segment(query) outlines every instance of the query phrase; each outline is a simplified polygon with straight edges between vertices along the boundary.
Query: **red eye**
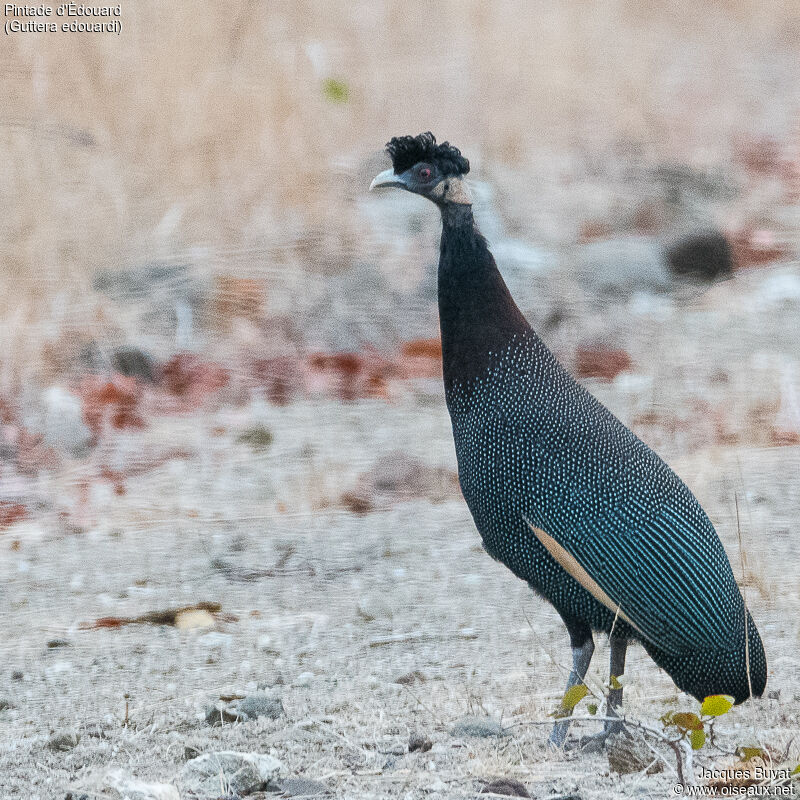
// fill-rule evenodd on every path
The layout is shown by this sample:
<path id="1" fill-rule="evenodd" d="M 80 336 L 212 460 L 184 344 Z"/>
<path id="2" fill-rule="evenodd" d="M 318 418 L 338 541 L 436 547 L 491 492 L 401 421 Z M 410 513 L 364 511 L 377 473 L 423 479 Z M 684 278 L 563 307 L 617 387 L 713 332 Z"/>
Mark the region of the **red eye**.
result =
<path id="1" fill-rule="evenodd" d="M 430 179 L 432 175 L 432 171 L 430 167 L 423 167 L 419 169 L 418 174 L 419 180 L 426 181 Z"/>

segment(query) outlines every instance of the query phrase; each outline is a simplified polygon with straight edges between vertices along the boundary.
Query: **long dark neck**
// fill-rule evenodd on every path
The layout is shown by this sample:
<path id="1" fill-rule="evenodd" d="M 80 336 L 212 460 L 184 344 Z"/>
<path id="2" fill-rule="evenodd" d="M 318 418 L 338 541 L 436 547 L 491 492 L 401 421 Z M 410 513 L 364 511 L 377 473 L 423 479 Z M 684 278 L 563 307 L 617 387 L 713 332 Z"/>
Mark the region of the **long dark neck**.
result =
<path id="1" fill-rule="evenodd" d="M 489 365 L 490 355 L 500 352 L 514 336 L 529 333 L 530 327 L 515 303 L 499 272 L 485 240 L 475 227 L 471 205 L 448 204 L 442 207 L 443 226 L 438 273 L 438 295 L 445 384 L 448 389 L 454 381 L 464 381 L 481 375 Z"/>

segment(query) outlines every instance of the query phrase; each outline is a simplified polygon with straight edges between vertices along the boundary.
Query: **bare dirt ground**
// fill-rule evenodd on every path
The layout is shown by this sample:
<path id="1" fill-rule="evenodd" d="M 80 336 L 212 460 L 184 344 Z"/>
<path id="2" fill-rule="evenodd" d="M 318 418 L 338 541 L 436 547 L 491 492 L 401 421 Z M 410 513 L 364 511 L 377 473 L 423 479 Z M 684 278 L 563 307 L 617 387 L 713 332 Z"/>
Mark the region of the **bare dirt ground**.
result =
<path id="1" fill-rule="evenodd" d="M 720 533 L 763 637 L 769 662 L 768 696 L 722 716 L 694 766 L 729 765 L 738 746 L 762 746 L 780 766 L 800 762 L 800 544 L 800 238 L 800 10 L 793 0 L 567 3 L 375 0 L 251 3 L 167 4 L 141 0 L 124 6 L 120 37 L 15 36 L 4 51 L 0 135 L 0 684 L 0 797 L 33 800 L 191 800 L 183 769 L 195 756 L 225 750 L 274 755 L 287 777 L 306 777 L 341 798 L 474 799 L 493 778 L 518 779 L 535 798 L 670 797 L 675 761 L 669 749 L 661 773 L 612 773 L 606 756 L 551 753 L 545 743 L 569 664 L 568 639 L 556 614 L 485 553 L 452 479 L 454 455 L 441 388 L 430 363 L 395 359 L 406 345 L 436 340 L 437 215 L 418 198 L 367 195 L 369 180 L 387 165 L 379 150 L 388 137 L 431 129 L 471 158 L 476 216 L 521 307 L 548 344 L 616 414 L 669 461 L 699 497 Z M 705 289 L 670 276 L 664 253 L 677 237 L 709 228 L 731 242 L 734 278 Z M 631 718 L 658 728 L 665 711 L 698 709 L 635 647 L 629 656 L 625 706 Z M 186 384 L 122 378 L 121 346 L 147 354 L 158 368 L 184 357 L 197 368 Z M 209 725 L 207 710 L 253 694 L 282 702 L 283 714 Z M 360 373 L 354 392 L 336 392 L 327 373 L 302 386 L 313 354 Z M 219 604 L 188 621 L 126 624 L 120 620 L 201 603 Z M 452 731 L 466 715 L 492 718 L 506 735 L 481 738 Z M 606 677 L 606 644 L 600 640 L 588 684 L 601 697 Z"/>
<path id="2" fill-rule="evenodd" d="M 57 509 L 72 505 L 82 477 L 96 474 L 98 456 L 73 461 L 36 483 L 41 510 L 0 533 L 4 652 L 0 683 L 0 770 L 3 798 L 120 797 L 110 777 L 121 772 L 146 781 L 175 782 L 188 755 L 219 750 L 269 753 L 281 760 L 288 774 L 320 780 L 340 798 L 474 798 L 484 782 L 499 776 L 520 779 L 532 795 L 668 797 L 674 773 L 620 775 L 610 772 L 605 755 L 554 754 L 546 749 L 549 715 L 559 700 L 569 661 L 568 640 L 556 613 L 483 552 L 466 507 L 452 489 L 400 501 L 380 501 L 367 513 L 353 513 L 339 501 L 363 473 L 390 468 L 395 452 L 433 467 L 455 468 L 449 425 L 437 380 L 419 382 L 389 402 L 368 400 L 347 404 L 319 399 L 277 408 L 256 400 L 243 407 L 154 419 L 144 431 L 120 431 L 104 444 L 106 461 L 145 460 L 169 451 L 181 454 L 126 480 L 124 495 L 115 493 L 109 481 L 92 482 L 80 527 L 67 527 Z M 774 414 L 795 384 L 779 383 L 792 344 L 800 299 L 783 296 L 756 323 L 750 311 L 773 279 L 800 281 L 795 266 L 746 274 L 687 301 L 664 300 L 655 354 L 639 360 L 654 339 L 631 337 L 634 360 L 649 365 L 593 387 L 624 420 L 632 423 L 643 386 L 658 385 L 645 403 L 663 422 L 645 417 L 641 434 L 661 441 L 660 449 L 698 495 L 720 532 L 737 574 L 741 575 L 734 495 L 739 497 L 747 598 L 764 640 L 770 665 L 767 697 L 735 709 L 717 723 L 718 743 L 724 751 L 751 744 L 800 759 L 797 720 L 800 716 L 800 595 L 797 582 L 800 446 L 759 446 L 763 430 L 742 421 L 770 395 Z M 625 704 L 630 717 L 654 725 L 665 711 L 697 707 L 636 647 L 630 655 Z M 204 601 L 221 603 L 214 627 L 188 630 L 143 624 L 84 629 L 98 619 L 190 605 Z M 205 710 L 223 696 L 252 694 L 260 688 L 282 699 L 285 715 L 212 727 L 205 720 Z M 686 394 L 699 393 L 738 430 L 739 444 L 709 444 L 703 437 L 704 408 L 682 435 L 669 426 L 670 408 L 692 408 Z M 452 725 L 467 714 L 493 717 L 507 729 L 503 737 L 475 738 L 451 733 Z M 682 342 L 701 340 L 703 324 L 714 324 L 690 381 L 680 380 Z M 605 642 L 600 641 L 588 682 L 601 695 L 607 672 Z M 266 450 L 241 442 L 240 433 L 257 422 L 275 436 Z M 78 744 L 53 752 L 47 741 L 62 730 L 80 733 Z M 433 743 L 428 752 L 407 752 L 410 734 L 419 732 Z M 697 764 L 731 763 L 710 750 Z M 728 393 L 707 376 L 725 370 Z M 729 347 L 747 356 L 730 360 Z"/>

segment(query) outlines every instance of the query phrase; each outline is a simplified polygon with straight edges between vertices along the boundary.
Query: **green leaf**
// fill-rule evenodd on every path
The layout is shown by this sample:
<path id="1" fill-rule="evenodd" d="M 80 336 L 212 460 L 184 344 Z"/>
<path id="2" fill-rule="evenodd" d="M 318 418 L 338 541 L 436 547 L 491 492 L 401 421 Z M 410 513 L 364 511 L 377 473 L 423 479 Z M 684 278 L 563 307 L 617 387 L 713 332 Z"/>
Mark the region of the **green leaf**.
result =
<path id="1" fill-rule="evenodd" d="M 590 715 L 594 715 L 598 712 L 598 708 L 597 704 L 591 703 L 592 704 L 588 704 L 587 709 Z"/>
<path id="2" fill-rule="evenodd" d="M 765 754 L 763 749 L 759 747 L 740 747 L 739 752 L 743 761 L 747 761 L 753 758 L 760 757 L 764 757 Z"/>
<path id="3" fill-rule="evenodd" d="M 712 695 L 705 698 L 701 706 L 700 713 L 705 716 L 717 717 L 725 714 L 734 706 L 734 697 L 728 695 L 720 694 L 718 695 Z"/>
<path id="4" fill-rule="evenodd" d="M 691 730 L 690 739 L 691 746 L 693 750 L 698 750 L 702 748 L 706 740 L 706 735 L 704 730 L 700 729 Z"/>
<path id="5" fill-rule="evenodd" d="M 328 78 L 323 83 L 323 92 L 326 98 L 330 101 L 339 104 L 343 104 L 347 102 L 349 98 L 349 88 L 345 82 L 334 78 Z"/>
<path id="6" fill-rule="evenodd" d="M 612 674 L 609 680 L 609 685 L 612 690 L 618 690 L 623 688 L 622 684 L 619 680 L 617 676 Z"/>
<path id="7" fill-rule="evenodd" d="M 703 723 L 697 715 L 697 714 L 690 712 L 677 712 L 672 715 L 671 724 L 684 731 L 695 730 L 703 730 Z"/>
<path id="8" fill-rule="evenodd" d="M 796 775 L 800 775 L 800 764 L 794 768 L 790 774 L 793 776 Z"/>
<path id="9" fill-rule="evenodd" d="M 578 684 L 571 687 L 565 692 L 561 702 L 561 708 L 564 710 L 571 710 L 590 692 L 585 684 Z"/>

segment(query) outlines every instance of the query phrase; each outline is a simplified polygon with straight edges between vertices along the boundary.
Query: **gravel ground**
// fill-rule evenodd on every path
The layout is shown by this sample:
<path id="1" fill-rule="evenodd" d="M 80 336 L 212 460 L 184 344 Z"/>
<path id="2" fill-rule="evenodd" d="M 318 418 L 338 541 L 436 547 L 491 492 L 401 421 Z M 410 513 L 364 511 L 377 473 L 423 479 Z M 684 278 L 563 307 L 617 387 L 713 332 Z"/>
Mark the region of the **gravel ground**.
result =
<path id="1" fill-rule="evenodd" d="M 423 380 L 388 402 L 308 400 L 277 409 L 258 401 L 184 417 L 157 417 L 144 431 L 120 432 L 94 453 L 26 484 L 40 511 L 0 532 L 0 600 L 3 610 L 4 656 L 0 679 L 0 792 L 3 797 L 45 798 L 170 797 L 119 790 L 120 780 L 173 783 L 189 798 L 178 777 L 188 757 L 223 750 L 270 754 L 282 761 L 286 775 L 320 781 L 340 798 L 472 798 L 495 777 L 519 779 L 533 796 L 666 796 L 675 780 L 673 758 L 659 775 L 610 773 L 606 756 L 548 753 L 547 731 L 564 682 L 569 658 L 568 640 L 556 613 L 482 550 L 466 507 L 452 488 L 404 499 L 378 498 L 369 513 L 352 513 L 339 500 L 364 475 L 392 464 L 392 453 L 449 471 L 456 465 L 439 382 Z M 712 518 L 740 575 L 735 496 L 740 499 L 747 596 L 769 654 L 769 696 L 734 710 L 716 724 L 720 747 L 757 744 L 800 760 L 796 721 L 800 716 L 800 592 L 794 566 L 799 552 L 794 522 L 800 515 L 800 446 L 765 446 L 799 386 L 792 375 L 799 296 L 769 293 L 770 280 L 797 287 L 798 269 L 751 272 L 691 298 L 663 297 L 635 320 L 623 307 L 614 335 L 625 338 L 635 370 L 591 387 L 664 455 L 695 491 Z M 635 647 L 627 669 L 626 708 L 632 718 L 654 725 L 667 710 L 697 708 Z M 220 603 L 212 627 L 130 624 L 115 628 L 90 627 L 100 617 L 128 617 L 202 602 Z M 283 715 L 209 725 L 205 713 L 222 699 L 260 692 L 282 700 Z M 155 463 L 127 480 L 124 495 L 96 477 L 99 463 L 125 464 Z M 505 728 L 502 736 L 474 737 L 452 729 L 467 715 L 492 718 Z M 254 424 L 267 426 L 275 439 L 262 450 L 239 442 L 241 431 Z M 588 683 L 600 693 L 606 669 L 606 643 L 600 640 Z M 430 741 L 430 749 L 408 750 L 412 733 Z M 723 763 L 723 756 L 700 754 L 696 764 Z M 159 464 L 159 454 L 181 452 Z"/>

